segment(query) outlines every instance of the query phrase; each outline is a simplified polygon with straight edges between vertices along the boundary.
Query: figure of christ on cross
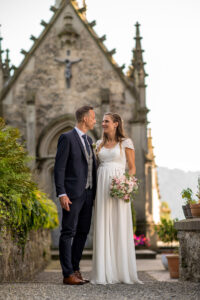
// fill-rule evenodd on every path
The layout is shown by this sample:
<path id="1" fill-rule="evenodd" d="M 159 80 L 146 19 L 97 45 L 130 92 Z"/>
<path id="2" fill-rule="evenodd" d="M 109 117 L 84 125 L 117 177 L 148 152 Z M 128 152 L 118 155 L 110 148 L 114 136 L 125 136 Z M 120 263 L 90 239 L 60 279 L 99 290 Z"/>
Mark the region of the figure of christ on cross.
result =
<path id="1" fill-rule="evenodd" d="M 70 80 L 72 76 L 71 70 L 71 66 L 74 64 L 79 62 L 83 60 L 81 59 L 73 60 L 75 61 L 68 59 L 70 58 L 63 59 L 55 58 L 55 61 L 62 63 L 65 63 L 65 76 L 67 87 L 68 88 L 70 88 Z"/>

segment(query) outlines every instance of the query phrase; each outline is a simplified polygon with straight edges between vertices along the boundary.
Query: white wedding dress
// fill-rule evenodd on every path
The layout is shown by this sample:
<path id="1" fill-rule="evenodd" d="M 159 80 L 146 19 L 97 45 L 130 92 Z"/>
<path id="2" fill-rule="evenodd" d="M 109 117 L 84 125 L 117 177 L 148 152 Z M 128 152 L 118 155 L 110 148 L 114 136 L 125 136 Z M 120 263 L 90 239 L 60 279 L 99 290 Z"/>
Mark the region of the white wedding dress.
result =
<path id="1" fill-rule="evenodd" d="M 143 283 L 137 277 L 135 250 L 133 235 L 133 230 L 131 208 L 131 204 L 119 199 L 113 199 L 109 194 L 111 181 L 113 177 L 123 175 L 125 172 L 126 163 L 125 148 L 135 149 L 131 139 L 127 139 L 122 142 L 121 147 L 119 143 L 114 147 L 110 149 L 102 147 L 98 155 L 100 163 L 97 175 L 97 193 L 94 208 L 94 226 L 93 249 L 93 257 L 92 266 L 91 283 L 96 284 L 104 284 L 123 283 L 132 284 L 135 282 Z M 100 143 L 102 141 L 97 141 L 97 148 Z"/>

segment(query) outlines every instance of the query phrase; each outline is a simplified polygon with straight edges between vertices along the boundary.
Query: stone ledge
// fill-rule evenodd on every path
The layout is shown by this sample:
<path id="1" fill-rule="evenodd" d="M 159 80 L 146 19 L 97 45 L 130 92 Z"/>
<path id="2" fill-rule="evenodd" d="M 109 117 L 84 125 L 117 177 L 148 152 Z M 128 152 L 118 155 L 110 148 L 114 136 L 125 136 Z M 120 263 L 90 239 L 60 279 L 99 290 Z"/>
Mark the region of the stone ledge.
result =
<path id="1" fill-rule="evenodd" d="M 32 278 L 35 274 L 45 268 L 48 263 L 50 259 L 50 247 L 51 241 L 50 234 L 50 230 L 44 229 L 40 229 L 36 231 L 32 231 L 28 234 L 28 238 L 25 247 L 24 251 L 24 255 L 22 255 L 22 248 L 16 244 L 13 240 L 9 229 L 4 232 L 0 231 L 0 282 L 16 282 L 20 280 L 24 280 L 28 278 Z"/>
<path id="2" fill-rule="evenodd" d="M 186 219 L 175 222 L 175 228 L 179 231 L 200 231 L 200 218 L 194 218 L 192 219 Z"/>

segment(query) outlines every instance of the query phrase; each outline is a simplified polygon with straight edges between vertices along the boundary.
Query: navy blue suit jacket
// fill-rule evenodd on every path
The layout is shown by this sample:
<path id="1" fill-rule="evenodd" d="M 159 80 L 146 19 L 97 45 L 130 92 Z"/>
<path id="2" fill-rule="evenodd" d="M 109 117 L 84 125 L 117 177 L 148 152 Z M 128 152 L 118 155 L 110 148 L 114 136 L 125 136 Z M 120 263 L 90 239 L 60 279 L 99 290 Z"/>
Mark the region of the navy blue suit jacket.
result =
<path id="1" fill-rule="evenodd" d="M 59 137 L 55 162 L 54 170 L 54 174 L 56 189 L 57 196 L 61 195 L 66 193 L 70 199 L 74 199 L 80 197 L 83 193 L 86 187 L 88 170 L 88 165 L 83 145 L 77 132 L 75 129 L 70 131 L 63 134 Z M 92 147 L 92 139 L 88 136 L 88 140 L 90 144 L 93 155 L 93 195 L 95 199 L 96 187 L 96 159 Z"/>

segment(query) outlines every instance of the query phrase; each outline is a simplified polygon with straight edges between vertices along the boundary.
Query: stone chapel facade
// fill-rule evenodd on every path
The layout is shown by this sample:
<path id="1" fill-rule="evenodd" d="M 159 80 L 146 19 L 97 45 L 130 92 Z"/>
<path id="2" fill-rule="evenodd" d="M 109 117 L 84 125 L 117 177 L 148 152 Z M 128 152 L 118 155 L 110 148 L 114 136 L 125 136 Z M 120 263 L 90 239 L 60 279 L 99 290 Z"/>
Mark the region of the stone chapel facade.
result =
<path id="1" fill-rule="evenodd" d="M 86 5 L 80 8 L 75 0 L 59 0 L 51 8 L 53 15 L 49 23 L 42 20 L 41 24 L 45 27 L 39 37 L 30 36 L 34 43 L 29 51 L 22 50 L 24 59 L 18 68 L 11 67 L 8 50 L 4 61 L 2 57 L 2 48 L 0 54 L 0 114 L 8 124 L 19 128 L 26 143 L 29 152 L 35 159 L 32 165 L 33 169 L 37 170 L 39 184 L 56 202 L 60 213 L 60 207 L 56 199 L 53 178 L 53 169 L 58 137 L 61 133 L 72 129 L 75 124 L 74 112 L 80 106 L 89 104 L 94 107 L 97 119 L 97 124 L 95 128 L 90 134 L 94 141 L 101 137 L 101 121 L 104 113 L 109 111 L 118 112 L 123 117 L 127 135 L 133 139 L 135 145 L 137 177 L 140 181 L 140 187 L 135 204 L 137 223 L 137 234 L 144 234 L 150 238 L 151 244 L 155 246 L 154 224 L 159 222 L 160 200 L 156 168 L 151 137 L 147 132 L 147 116 L 148 112 L 145 93 L 146 89 L 145 80 L 146 74 L 144 68 L 139 27 L 136 23 L 136 41 L 132 59 L 127 76 L 123 72 L 123 67 L 118 66 L 112 56 L 116 49 L 109 51 L 104 44 L 105 36 L 100 37 L 94 32 L 95 21 L 89 23 L 86 18 Z M 53 246 L 58 245 L 58 230 L 53 232 Z M 90 238 L 87 246 L 91 246 Z M 11 69 L 15 72 L 10 76 Z"/>

